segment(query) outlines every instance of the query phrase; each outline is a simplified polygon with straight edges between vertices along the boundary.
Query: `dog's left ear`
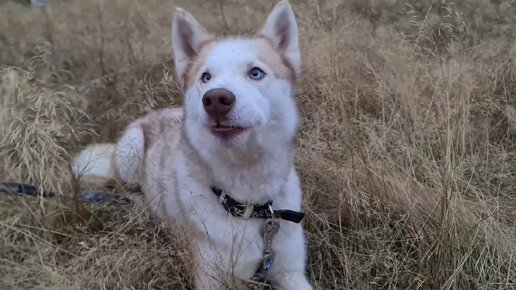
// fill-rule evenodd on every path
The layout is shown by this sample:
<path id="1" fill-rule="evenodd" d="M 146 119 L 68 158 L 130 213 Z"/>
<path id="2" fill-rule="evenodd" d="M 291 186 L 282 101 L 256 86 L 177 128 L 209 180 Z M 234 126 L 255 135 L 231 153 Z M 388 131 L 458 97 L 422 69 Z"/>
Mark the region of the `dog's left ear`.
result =
<path id="1" fill-rule="evenodd" d="M 290 4 L 287 0 L 282 0 L 274 6 L 267 19 L 265 24 L 257 34 L 260 35 L 270 40 L 278 51 L 284 55 L 292 65 L 295 71 L 296 75 L 299 75 L 301 70 L 301 57 L 299 47 L 299 39 L 297 23 L 295 16 Z"/>

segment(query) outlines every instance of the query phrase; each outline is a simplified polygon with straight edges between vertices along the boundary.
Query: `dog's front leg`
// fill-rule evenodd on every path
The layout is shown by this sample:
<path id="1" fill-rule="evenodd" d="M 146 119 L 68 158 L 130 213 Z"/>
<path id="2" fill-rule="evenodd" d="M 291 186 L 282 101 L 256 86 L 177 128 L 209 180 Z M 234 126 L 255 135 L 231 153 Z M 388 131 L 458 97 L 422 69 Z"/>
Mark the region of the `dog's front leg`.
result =
<path id="1" fill-rule="evenodd" d="M 197 257 L 195 266 L 194 277 L 194 285 L 196 290 L 229 289 L 241 289 L 239 280 L 235 279 L 231 272 L 232 267 L 230 267 L 230 263 L 228 259 L 231 254 L 217 250 L 209 241 L 199 242 L 196 254 Z"/>
<path id="2" fill-rule="evenodd" d="M 297 224 L 293 224 L 286 222 L 281 225 L 284 229 L 278 233 L 277 238 L 274 242 L 274 263 L 268 274 L 268 278 L 277 289 L 286 290 L 311 290 L 313 289 L 308 280 L 305 273 L 306 257 L 306 248 L 304 235 L 301 225 Z"/>
<path id="3" fill-rule="evenodd" d="M 209 247 L 208 243 L 200 243 L 196 252 L 197 258 L 195 262 L 194 279 L 194 285 L 196 290 L 222 289 L 224 283 L 223 279 L 224 275 L 220 272 L 221 268 L 218 264 L 214 256 L 214 253 L 207 247 Z"/>
<path id="4" fill-rule="evenodd" d="M 304 272 L 300 271 L 295 272 L 287 273 L 277 281 L 272 285 L 276 287 L 275 289 L 288 290 L 312 290 L 312 287 L 305 276 Z"/>
<path id="5" fill-rule="evenodd" d="M 202 272 L 198 269 L 194 278 L 194 285 L 196 290 L 202 290 L 217 289 L 221 288 L 219 284 L 214 281 L 213 279 L 206 275 L 206 273 Z"/>
<path id="6" fill-rule="evenodd" d="M 194 274 L 194 285 L 196 290 L 203 290 L 226 289 L 248 289 L 248 288 L 245 282 L 237 278 L 233 278 L 226 273 L 222 273 L 218 270 L 213 270 L 212 267 L 207 264 L 199 264 Z"/>

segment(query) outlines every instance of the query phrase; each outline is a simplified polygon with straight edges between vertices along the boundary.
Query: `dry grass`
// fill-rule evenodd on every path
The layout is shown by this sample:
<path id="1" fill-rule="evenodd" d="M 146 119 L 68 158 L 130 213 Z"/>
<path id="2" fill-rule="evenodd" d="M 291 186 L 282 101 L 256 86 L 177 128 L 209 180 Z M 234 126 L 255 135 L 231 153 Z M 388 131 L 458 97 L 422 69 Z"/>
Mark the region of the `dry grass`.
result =
<path id="1" fill-rule="evenodd" d="M 297 147 L 297 160 L 306 196 L 306 228 L 310 243 L 309 275 L 317 289 L 514 289 L 516 285 L 516 231 L 513 224 L 516 217 L 516 70 L 515 64 L 516 8 L 512 1 L 440 1 L 318 0 L 293 2 L 300 25 L 304 70 L 297 96 L 305 120 Z M 191 11 L 218 34 L 254 32 L 275 1 L 159 1 L 102 0 L 80 1 L 54 1 L 51 10 L 39 14 L 16 1 L 0 1 L 0 179 L 34 183 L 62 194 L 64 198 L 49 200 L 0 197 L 0 289 L 180 289 L 190 287 L 183 251 L 141 207 L 79 206 L 68 200 L 74 190 L 68 169 L 69 156 L 88 142 L 114 140 L 122 125 L 151 109 L 181 103 L 181 91 L 171 70 L 170 25 L 171 8 L 177 4 Z"/>

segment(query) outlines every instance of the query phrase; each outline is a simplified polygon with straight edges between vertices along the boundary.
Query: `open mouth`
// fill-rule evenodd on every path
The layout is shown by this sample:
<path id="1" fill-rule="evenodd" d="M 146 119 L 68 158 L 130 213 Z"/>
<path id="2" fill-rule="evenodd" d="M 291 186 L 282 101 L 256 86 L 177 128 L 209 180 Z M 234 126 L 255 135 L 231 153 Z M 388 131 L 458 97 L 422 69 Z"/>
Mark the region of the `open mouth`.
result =
<path id="1" fill-rule="evenodd" d="M 211 128 L 211 132 L 218 137 L 225 139 L 229 139 L 234 137 L 243 132 L 247 129 L 246 128 L 235 126 L 230 126 L 218 124 L 212 127 Z"/>

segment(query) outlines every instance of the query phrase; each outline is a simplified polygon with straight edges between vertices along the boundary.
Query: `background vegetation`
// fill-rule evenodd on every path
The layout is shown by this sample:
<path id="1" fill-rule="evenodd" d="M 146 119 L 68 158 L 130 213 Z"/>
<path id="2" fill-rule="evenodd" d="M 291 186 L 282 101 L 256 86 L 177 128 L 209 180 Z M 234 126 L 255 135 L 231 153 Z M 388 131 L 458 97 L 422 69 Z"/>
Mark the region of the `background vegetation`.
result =
<path id="1" fill-rule="evenodd" d="M 398 0 L 292 0 L 300 28 L 304 72 L 296 94 L 304 122 L 297 144 L 297 164 L 301 173 L 308 217 L 305 222 L 310 252 L 308 273 L 317 289 L 516 289 L 516 199 L 516 2 L 509 0 L 448 1 Z M 171 12 L 175 5 L 188 9 L 216 34 L 251 33 L 259 28 L 275 1 L 125 0 L 53 1 L 46 11 L 33 11 L 24 1 L 0 1 L 0 180 L 32 183 L 61 194 L 61 198 L 45 199 L 0 196 L 0 289 L 189 289 L 190 279 L 184 270 L 184 252 L 167 235 L 164 226 L 151 221 L 139 202 L 141 195 L 118 188 L 117 192 L 135 199 L 135 206 L 83 205 L 74 199 L 77 187 L 68 170 L 69 157 L 87 143 L 113 141 L 127 122 L 155 108 L 181 104 L 181 91 L 173 72 L 170 39 Z"/>

